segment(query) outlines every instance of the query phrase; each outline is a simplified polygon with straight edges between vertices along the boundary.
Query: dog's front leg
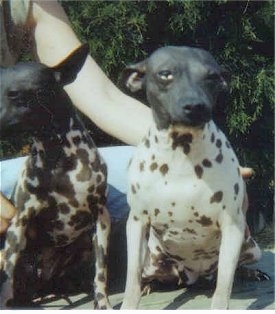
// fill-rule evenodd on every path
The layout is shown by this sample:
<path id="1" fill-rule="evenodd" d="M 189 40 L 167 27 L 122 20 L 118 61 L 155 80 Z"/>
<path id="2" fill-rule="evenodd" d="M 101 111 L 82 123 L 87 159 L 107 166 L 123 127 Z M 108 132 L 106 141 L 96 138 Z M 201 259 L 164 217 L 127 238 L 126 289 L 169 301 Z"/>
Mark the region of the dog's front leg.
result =
<path id="1" fill-rule="evenodd" d="M 94 240 L 95 258 L 96 256 L 95 267 L 94 290 L 94 301 L 96 309 L 110 309 L 112 308 L 109 302 L 107 295 L 107 264 L 108 246 L 110 230 L 110 226 L 111 224 L 109 215 L 107 210 L 105 206 L 101 206 L 103 207 L 99 209 L 98 217 L 96 225 L 96 234 Z"/>
<path id="2" fill-rule="evenodd" d="M 241 248 L 244 236 L 245 224 L 245 220 L 241 213 L 238 217 L 238 222 L 231 217 L 227 216 L 224 220 L 222 226 L 222 237 L 219 256 L 218 269 L 218 274 L 216 288 L 214 295 L 213 295 L 211 307 L 213 309 L 228 309 L 230 296 L 231 294 L 235 271 L 238 263 Z"/>
<path id="3" fill-rule="evenodd" d="M 141 279 L 142 271 L 144 263 L 145 255 L 147 248 L 148 248 L 146 238 L 146 223 L 134 215 L 133 211 L 131 211 L 128 219 L 126 228 L 127 240 L 127 274 L 126 285 L 123 303 L 121 309 L 137 309 L 141 296 Z"/>
<path id="4" fill-rule="evenodd" d="M 9 228 L 7 232 L 4 251 L 3 270 L 3 282 L 1 287 L 0 300 L 1 308 L 5 308 L 14 305 L 10 303 L 13 299 L 15 297 L 14 292 L 15 283 L 14 280 L 14 276 L 18 260 L 19 260 L 21 253 L 26 247 L 26 234 L 25 236 L 27 225 L 23 222 L 28 220 L 28 216 L 29 210 L 27 209 L 21 213 L 21 217 L 19 214 L 14 217 Z M 26 290 L 22 295 L 22 290 L 21 292 L 20 299 L 26 295 Z"/>

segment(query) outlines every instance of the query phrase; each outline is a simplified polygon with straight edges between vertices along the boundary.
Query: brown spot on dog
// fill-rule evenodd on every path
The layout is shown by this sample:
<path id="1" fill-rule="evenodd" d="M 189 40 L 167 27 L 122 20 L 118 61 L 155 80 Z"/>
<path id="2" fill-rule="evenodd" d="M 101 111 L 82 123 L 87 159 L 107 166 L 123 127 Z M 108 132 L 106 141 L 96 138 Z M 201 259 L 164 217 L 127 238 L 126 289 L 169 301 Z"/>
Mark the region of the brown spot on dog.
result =
<path id="1" fill-rule="evenodd" d="M 155 136 L 155 143 L 158 143 L 159 141 L 157 136 Z"/>
<path id="2" fill-rule="evenodd" d="M 169 231 L 170 234 L 174 235 L 178 235 L 178 231 Z"/>
<path id="3" fill-rule="evenodd" d="M 146 138 L 144 142 L 145 146 L 148 148 L 150 148 L 150 143 L 149 139 Z"/>
<path id="4" fill-rule="evenodd" d="M 161 248 L 158 246 L 156 246 L 156 250 L 159 252 L 162 252 Z"/>
<path id="5" fill-rule="evenodd" d="M 190 151 L 190 144 L 191 144 L 193 139 L 193 135 L 191 133 L 181 134 L 177 133 L 179 132 L 172 132 L 171 135 L 173 142 L 172 146 L 173 150 L 174 150 L 179 147 L 182 147 L 185 154 L 188 154 Z"/>
<path id="6" fill-rule="evenodd" d="M 102 178 L 101 174 L 97 174 L 96 178 L 96 182 L 99 183 L 101 182 Z"/>
<path id="7" fill-rule="evenodd" d="M 222 191 L 218 191 L 214 193 L 210 199 L 210 203 L 218 203 L 222 201 L 223 197 L 223 193 Z"/>
<path id="8" fill-rule="evenodd" d="M 132 157 L 129 161 L 127 168 L 128 170 L 129 168 L 130 167 L 132 162 Z"/>
<path id="9" fill-rule="evenodd" d="M 75 230 L 79 230 L 84 229 L 89 225 L 90 225 L 93 220 L 90 212 L 82 211 L 77 211 L 75 215 L 72 215 L 70 221 L 67 223 L 71 226 L 74 226 Z"/>
<path id="10" fill-rule="evenodd" d="M 68 244 L 69 239 L 68 236 L 61 234 L 62 235 L 57 235 L 55 240 L 57 245 L 59 246 L 63 246 L 67 244 Z"/>
<path id="11" fill-rule="evenodd" d="M 237 167 L 237 171 L 239 178 L 240 176 L 240 169 L 241 168 Z"/>
<path id="12" fill-rule="evenodd" d="M 194 169 L 196 174 L 199 179 L 201 179 L 203 174 L 203 169 L 200 165 L 196 165 Z"/>
<path id="13" fill-rule="evenodd" d="M 163 176 L 166 175 L 167 171 L 168 173 L 169 168 L 167 164 L 163 164 L 160 168 L 161 169 L 159 169 L 161 173 Z"/>
<path id="14" fill-rule="evenodd" d="M 212 225 L 213 222 L 212 222 L 211 218 L 207 217 L 204 215 L 200 217 L 201 218 L 195 221 L 197 222 L 203 226 L 205 227 L 208 226 Z"/>
<path id="15" fill-rule="evenodd" d="M 143 214 L 146 215 L 148 215 L 148 210 L 143 210 Z"/>
<path id="16" fill-rule="evenodd" d="M 217 139 L 216 142 L 216 146 L 217 148 L 221 148 L 222 144 L 222 141 L 219 139 Z"/>
<path id="17" fill-rule="evenodd" d="M 163 232 L 161 229 L 157 229 L 156 227 L 152 226 L 152 227 L 156 234 L 159 234 L 157 235 L 162 236 Z"/>
<path id="18" fill-rule="evenodd" d="M 77 208 L 79 207 L 79 202 L 75 199 L 71 199 L 70 201 L 69 199 L 69 204 L 74 207 Z"/>
<path id="19" fill-rule="evenodd" d="M 150 169 L 152 172 L 156 170 L 158 166 L 159 165 L 155 162 L 154 162 L 150 165 Z"/>
<path id="20" fill-rule="evenodd" d="M 211 135 L 211 139 L 210 139 L 213 144 L 215 140 L 215 134 L 213 132 Z"/>
<path id="21" fill-rule="evenodd" d="M 231 148 L 231 144 L 227 141 L 226 140 L 225 144 L 227 148 Z"/>
<path id="22" fill-rule="evenodd" d="M 202 162 L 203 166 L 208 168 L 213 166 L 212 165 L 212 164 L 210 160 L 206 159 L 205 158 Z"/>
<path id="23" fill-rule="evenodd" d="M 54 228 L 58 230 L 63 230 L 64 228 L 64 222 L 60 220 L 55 221 L 52 225 L 53 227 Z"/>
<path id="24" fill-rule="evenodd" d="M 154 211 L 155 215 L 156 217 L 160 212 L 161 211 L 157 208 L 156 207 Z"/>
<path id="25" fill-rule="evenodd" d="M 77 158 L 75 154 L 70 155 L 72 156 L 67 156 L 63 158 L 60 162 L 60 167 L 64 170 L 62 171 L 67 172 L 75 169 L 77 165 Z"/>
<path id="26" fill-rule="evenodd" d="M 59 204 L 58 203 L 57 207 L 59 211 L 63 214 L 67 214 L 71 211 L 70 210 L 69 206 L 65 203 L 64 202 Z"/>
<path id="27" fill-rule="evenodd" d="M 139 167 L 140 171 L 143 172 L 145 167 L 145 161 L 141 161 L 143 162 L 140 162 Z"/>
<path id="28" fill-rule="evenodd" d="M 132 184 L 131 186 L 131 190 L 133 194 L 136 194 L 136 189 L 134 185 Z"/>
<path id="29" fill-rule="evenodd" d="M 210 266 L 205 272 L 208 274 L 210 274 L 216 271 L 218 265 L 218 261 L 215 261 L 214 263 L 210 265 Z"/>
<path id="30" fill-rule="evenodd" d="M 105 277 L 103 272 L 102 272 L 98 274 L 98 281 L 103 282 L 105 282 Z"/>
<path id="31" fill-rule="evenodd" d="M 100 292 L 96 294 L 96 300 L 99 301 L 100 301 L 106 297 L 101 293 Z"/>
<path id="32" fill-rule="evenodd" d="M 199 216 L 198 212 L 194 212 L 194 216 L 197 217 Z"/>
<path id="33" fill-rule="evenodd" d="M 197 235 L 196 231 L 194 229 L 186 228 L 181 231 L 186 232 L 192 234 Z"/>
<path id="34" fill-rule="evenodd" d="M 155 155 L 153 154 L 151 158 L 153 160 L 155 160 Z"/>
<path id="35" fill-rule="evenodd" d="M 175 202 L 173 202 L 170 204 L 174 207 L 175 206 Z"/>
<path id="36" fill-rule="evenodd" d="M 223 154 L 220 152 L 216 157 L 215 159 L 217 163 L 221 163 L 223 159 Z"/>
<path id="37" fill-rule="evenodd" d="M 169 211 L 168 212 L 168 216 L 172 217 L 171 216 L 173 215 L 173 212 Z"/>
<path id="38" fill-rule="evenodd" d="M 92 185 L 86 190 L 90 193 L 93 193 L 95 189 L 95 187 L 96 186 Z"/>
<path id="39" fill-rule="evenodd" d="M 234 191 L 237 196 L 239 192 L 239 185 L 237 182 L 234 186 Z"/>
<path id="40" fill-rule="evenodd" d="M 133 218 L 136 222 L 137 221 L 139 220 L 137 216 L 133 216 Z"/>

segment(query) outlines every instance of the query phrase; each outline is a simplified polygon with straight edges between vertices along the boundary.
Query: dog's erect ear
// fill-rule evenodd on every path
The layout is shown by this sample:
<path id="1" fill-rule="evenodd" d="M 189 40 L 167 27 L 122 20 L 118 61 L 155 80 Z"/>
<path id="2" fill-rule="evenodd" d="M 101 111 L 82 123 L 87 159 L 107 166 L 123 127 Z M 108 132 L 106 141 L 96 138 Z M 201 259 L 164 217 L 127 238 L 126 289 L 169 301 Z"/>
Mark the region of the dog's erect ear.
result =
<path id="1" fill-rule="evenodd" d="M 143 61 L 129 66 L 123 71 L 123 72 L 122 76 L 126 86 L 131 92 L 136 92 L 142 89 L 144 84 L 145 77 L 146 71 L 146 60 Z"/>
<path id="2" fill-rule="evenodd" d="M 78 73 L 81 69 L 83 65 L 84 64 L 89 52 L 89 48 L 88 44 L 84 44 L 79 47 L 75 50 L 67 57 L 61 62 L 57 65 L 51 68 L 54 72 L 55 77 L 58 83 L 59 82 L 62 86 L 72 83 L 76 78 Z"/>

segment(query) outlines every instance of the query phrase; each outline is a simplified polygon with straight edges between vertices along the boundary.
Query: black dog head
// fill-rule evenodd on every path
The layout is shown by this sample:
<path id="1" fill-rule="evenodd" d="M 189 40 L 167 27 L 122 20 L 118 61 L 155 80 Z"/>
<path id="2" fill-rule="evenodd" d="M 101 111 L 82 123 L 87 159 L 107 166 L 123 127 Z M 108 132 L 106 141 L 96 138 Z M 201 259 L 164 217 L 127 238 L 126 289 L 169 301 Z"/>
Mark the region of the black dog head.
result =
<path id="1" fill-rule="evenodd" d="M 1 81 L 0 98 L 0 119 L 1 131 L 14 130 L 18 128 L 23 131 L 36 130 L 50 123 L 53 119 L 55 110 L 59 107 L 59 110 L 66 110 L 62 107 L 64 100 L 67 96 L 63 90 L 63 86 L 74 81 L 78 73 L 82 67 L 88 54 L 88 45 L 83 45 L 70 54 L 66 59 L 56 66 L 50 68 L 40 63 L 34 62 L 19 63 L 12 67 L 6 68 L 0 68 Z"/>
<path id="2" fill-rule="evenodd" d="M 211 54 L 204 50 L 196 48 L 167 46 L 159 49 L 152 54 L 149 58 L 139 63 L 129 66 L 126 70 L 128 74 L 128 79 L 126 85 L 133 93 L 145 87 L 148 100 L 152 108 L 155 121 L 159 129 L 167 128 L 171 125 L 178 124 L 195 127 L 201 127 L 212 118 L 212 111 L 217 99 L 219 93 L 228 86 L 221 75 L 221 69 L 214 59 Z"/>

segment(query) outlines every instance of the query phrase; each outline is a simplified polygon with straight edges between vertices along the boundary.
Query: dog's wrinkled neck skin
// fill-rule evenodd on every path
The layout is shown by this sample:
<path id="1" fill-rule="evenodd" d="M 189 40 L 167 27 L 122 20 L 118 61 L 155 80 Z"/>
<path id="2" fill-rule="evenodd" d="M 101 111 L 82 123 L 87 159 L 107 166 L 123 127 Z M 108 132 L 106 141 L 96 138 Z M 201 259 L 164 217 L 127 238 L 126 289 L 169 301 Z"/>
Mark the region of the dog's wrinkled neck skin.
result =
<path id="1" fill-rule="evenodd" d="M 144 140 L 145 145 L 148 140 L 157 150 L 169 150 L 176 151 L 179 147 L 183 152 L 188 157 L 190 151 L 201 150 L 203 145 L 205 145 L 205 139 L 210 137 L 211 132 L 215 131 L 219 132 L 218 128 L 212 120 L 211 120 L 202 126 L 194 127 L 185 126 L 181 124 L 172 124 L 168 126 L 168 128 L 159 129 L 156 124 L 152 126 Z"/>

